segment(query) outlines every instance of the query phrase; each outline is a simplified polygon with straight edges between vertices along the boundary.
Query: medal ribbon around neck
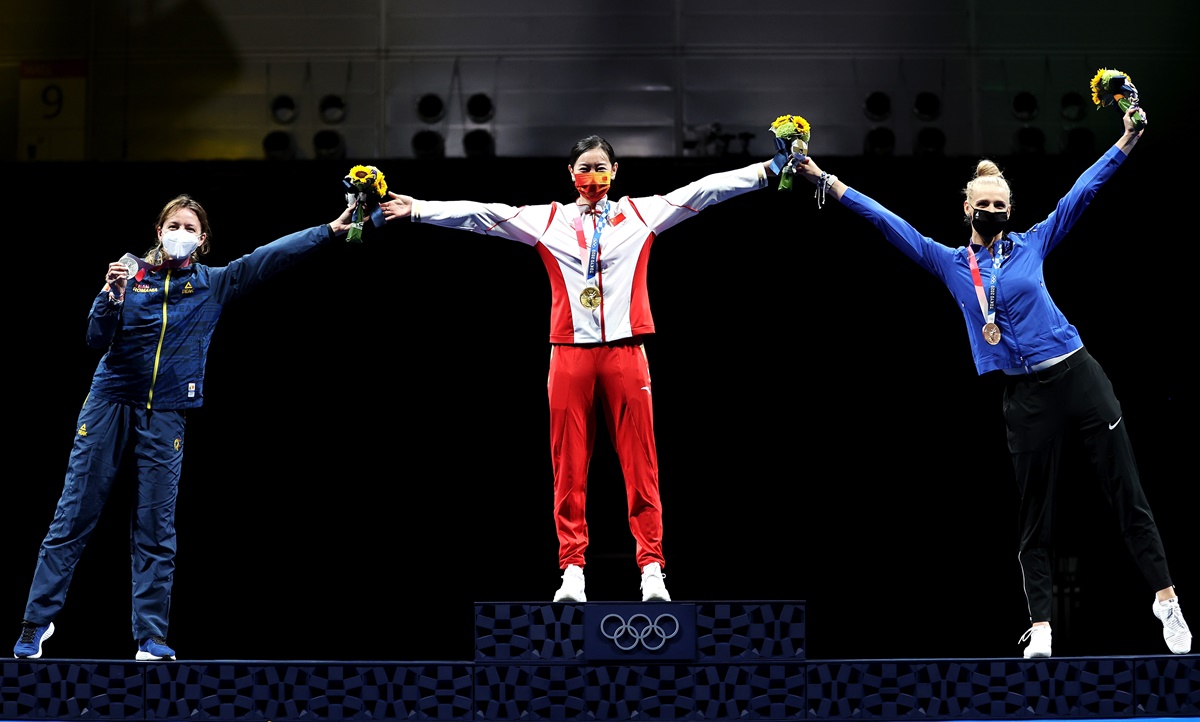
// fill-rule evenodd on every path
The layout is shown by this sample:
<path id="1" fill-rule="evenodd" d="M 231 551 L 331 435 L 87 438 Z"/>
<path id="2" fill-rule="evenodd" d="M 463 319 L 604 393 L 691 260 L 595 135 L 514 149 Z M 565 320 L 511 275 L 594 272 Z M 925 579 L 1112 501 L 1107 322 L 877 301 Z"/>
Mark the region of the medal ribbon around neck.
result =
<path id="1" fill-rule="evenodd" d="M 591 286 L 597 285 L 593 281 L 597 273 L 597 264 L 599 244 L 601 233 L 607 224 L 608 204 L 607 199 L 602 210 L 588 211 L 596 217 L 595 227 L 590 244 L 587 245 L 588 255 L 585 283 Z M 582 213 L 575 221 L 575 228 L 582 245 L 583 232 L 582 225 Z"/>
<path id="2" fill-rule="evenodd" d="M 985 298 L 980 270 L 976 258 L 969 242 L 967 248 L 972 277 L 981 310 L 985 318 L 985 338 L 989 344 L 995 344 L 989 336 L 988 326 L 994 327 L 994 320 L 996 312 L 995 300 L 997 277 L 994 269 L 991 273 L 989 290 Z"/>

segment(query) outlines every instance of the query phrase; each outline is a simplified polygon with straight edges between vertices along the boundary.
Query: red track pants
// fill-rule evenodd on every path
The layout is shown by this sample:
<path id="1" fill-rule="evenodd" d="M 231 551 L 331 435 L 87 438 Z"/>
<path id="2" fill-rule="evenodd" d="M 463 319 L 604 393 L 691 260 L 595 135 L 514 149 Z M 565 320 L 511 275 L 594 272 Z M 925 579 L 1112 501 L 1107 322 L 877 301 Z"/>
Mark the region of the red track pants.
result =
<path id="1" fill-rule="evenodd" d="M 639 569 L 654 561 L 666 568 L 662 553 L 662 525 L 650 379 L 648 360 L 642 343 L 629 339 L 608 344 L 552 345 L 548 379 L 551 455 L 554 477 L 554 515 L 559 544 L 560 569 L 572 564 L 584 567 L 588 538 L 586 515 L 587 474 L 594 446 L 597 419 L 596 405 L 599 401 L 625 480 L 630 530 L 636 542 L 636 561 Z"/>

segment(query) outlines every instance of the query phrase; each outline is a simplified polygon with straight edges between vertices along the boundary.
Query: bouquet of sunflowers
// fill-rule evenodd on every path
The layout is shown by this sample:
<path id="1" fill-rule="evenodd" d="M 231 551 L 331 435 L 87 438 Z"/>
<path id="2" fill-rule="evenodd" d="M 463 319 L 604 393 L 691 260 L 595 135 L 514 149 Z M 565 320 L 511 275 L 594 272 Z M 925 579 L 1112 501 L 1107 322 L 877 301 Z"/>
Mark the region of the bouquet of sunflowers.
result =
<path id="1" fill-rule="evenodd" d="M 791 190 L 795 171 L 795 154 L 807 154 L 811 130 L 808 121 L 797 115 L 781 115 L 773 121 L 770 128 L 775 138 L 776 155 L 772 165 L 777 165 L 786 157 L 781 167 L 775 168 L 780 176 L 778 190 Z"/>
<path id="2" fill-rule="evenodd" d="M 1138 92 L 1128 75 L 1119 70 L 1100 68 L 1091 81 L 1092 100 L 1098 109 L 1116 104 L 1122 114 L 1128 112 L 1130 108 L 1139 106 Z M 1140 112 L 1136 112 L 1131 116 L 1137 131 L 1145 127 L 1145 121 Z"/>
<path id="3" fill-rule="evenodd" d="M 348 203 L 356 203 L 351 227 L 347 234 L 347 240 L 351 242 L 361 242 L 364 221 L 378 206 L 379 200 L 387 196 L 387 187 L 383 173 L 375 166 L 355 165 L 343 180 L 346 191 L 346 199 Z"/>

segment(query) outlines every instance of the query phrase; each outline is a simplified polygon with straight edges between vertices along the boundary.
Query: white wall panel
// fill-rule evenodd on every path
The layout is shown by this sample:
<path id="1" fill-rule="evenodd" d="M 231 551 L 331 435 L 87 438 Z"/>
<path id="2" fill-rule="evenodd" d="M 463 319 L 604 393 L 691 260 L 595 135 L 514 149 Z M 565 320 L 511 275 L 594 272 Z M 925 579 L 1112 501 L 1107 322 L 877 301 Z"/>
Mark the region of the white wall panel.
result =
<path id="1" fill-rule="evenodd" d="M 563 56 L 555 58 L 502 58 L 497 61 L 497 80 L 510 90 L 540 90 L 546 88 L 578 88 L 582 89 L 603 88 L 625 91 L 658 90 L 675 84 L 678 60 L 670 57 L 621 54 L 585 57 Z"/>
<path id="2" fill-rule="evenodd" d="M 564 180 L 566 180 L 565 167 L 569 151 L 576 141 L 591 134 L 600 134 L 613 145 L 619 159 L 638 157 L 669 157 L 674 146 L 673 133 L 668 129 L 650 126 L 607 125 L 601 128 L 591 124 L 563 125 L 555 127 L 552 135 L 544 129 L 523 127 L 504 130 L 498 135 L 497 154 L 501 156 L 545 157 L 560 160 L 564 168 Z"/>
<path id="3" fill-rule="evenodd" d="M 388 19 L 386 27 L 388 43 L 414 53 L 425 53 L 449 50 L 463 54 L 509 52 L 525 53 L 538 52 L 573 53 L 592 52 L 609 53 L 613 47 L 629 49 L 644 46 L 660 47 L 671 43 L 674 30 L 671 16 L 656 15 L 619 19 L 607 15 L 600 17 L 536 14 L 515 16 L 498 13 L 458 17 L 446 16 L 420 16 Z M 596 30 L 609 24 L 621 28 L 618 39 Z M 497 9 L 504 7 L 497 2 Z"/>
<path id="4" fill-rule="evenodd" d="M 715 47 L 768 47 L 774 50 L 792 48 L 795 52 L 807 54 L 829 48 L 865 48 L 872 49 L 907 48 L 915 52 L 935 52 L 945 47 L 962 46 L 965 41 L 966 16 L 958 3 L 945 3 L 949 10 L 937 12 L 910 11 L 905 3 L 889 3 L 886 10 L 877 7 L 868 13 L 844 9 L 789 9 L 778 3 L 765 4 L 740 2 L 728 4 L 723 10 L 704 13 L 688 13 L 682 17 L 682 41 L 693 50 L 709 50 Z"/>

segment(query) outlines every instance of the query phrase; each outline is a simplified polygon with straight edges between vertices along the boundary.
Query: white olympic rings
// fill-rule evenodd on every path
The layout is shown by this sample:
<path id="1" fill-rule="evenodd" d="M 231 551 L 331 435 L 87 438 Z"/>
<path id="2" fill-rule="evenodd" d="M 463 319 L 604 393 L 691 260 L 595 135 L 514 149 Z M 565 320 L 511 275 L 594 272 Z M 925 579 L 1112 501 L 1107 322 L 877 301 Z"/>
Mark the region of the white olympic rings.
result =
<path id="1" fill-rule="evenodd" d="M 680 623 L 674 615 L 667 613 L 662 614 L 652 621 L 646 614 L 636 613 L 627 621 L 617 614 L 613 613 L 603 618 L 600 625 L 601 634 L 614 642 L 615 646 L 623 651 L 633 650 L 640 644 L 650 651 L 661 649 L 669 639 L 673 638 L 680 631 Z M 610 624 L 610 620 L 615 620 L 615 624 Z M 669 634 L 666 627 L 671 627 Z"/>

